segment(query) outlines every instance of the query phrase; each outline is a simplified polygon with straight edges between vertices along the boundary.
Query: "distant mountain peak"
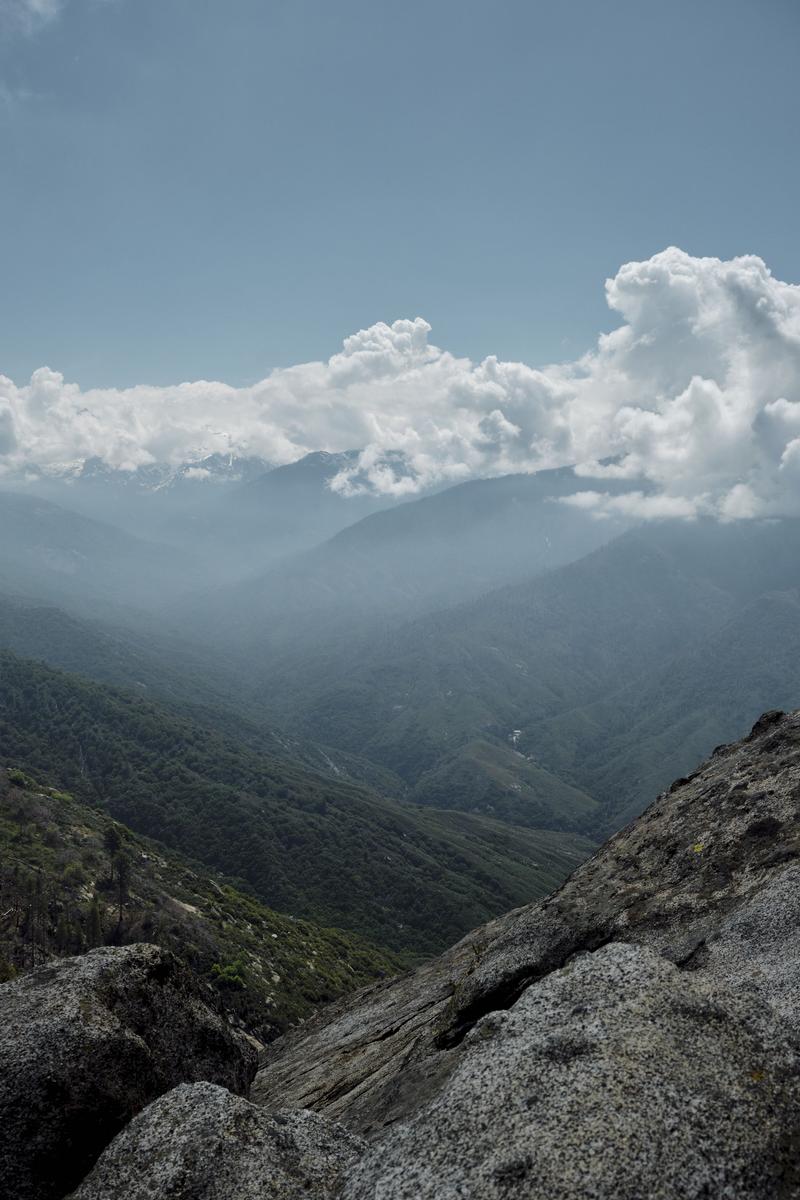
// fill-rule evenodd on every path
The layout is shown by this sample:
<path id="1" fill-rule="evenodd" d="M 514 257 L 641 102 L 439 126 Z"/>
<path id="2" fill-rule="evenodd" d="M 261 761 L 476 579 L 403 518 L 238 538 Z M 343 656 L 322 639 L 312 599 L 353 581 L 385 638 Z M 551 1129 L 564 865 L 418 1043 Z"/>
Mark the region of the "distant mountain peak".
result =
<path id="1" fill-rule="evenodd" d="M 34 484 L 37 479 L 65 484 L 69 486 L 97 485 L 147 493 L 160 492 L 188 484 L 205 483 L 220 485 L 234 485 L 246 483 L 271 470 L 272 464 L 258 456 L 238 456 L 233 453 L 207 453 L 200 451 L 179 465 L 155 462 L 130 469 L 115 467 L 96 455 L 82 460 L 26 468 L 27 481 Z"/>

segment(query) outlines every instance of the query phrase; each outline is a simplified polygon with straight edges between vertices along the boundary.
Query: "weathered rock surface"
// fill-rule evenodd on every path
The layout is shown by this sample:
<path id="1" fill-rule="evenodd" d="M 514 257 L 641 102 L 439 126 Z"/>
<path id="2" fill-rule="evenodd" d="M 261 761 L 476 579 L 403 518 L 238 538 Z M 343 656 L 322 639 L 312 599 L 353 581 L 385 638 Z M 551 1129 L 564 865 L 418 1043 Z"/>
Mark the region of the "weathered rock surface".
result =
<path id="1" fill-rule="evenodd" d="M 511 1196 L 526 1200 L 659 1200 L 707 1197 L 758 1200 L 796 1195 L 800 1179 L 800 1083 L 797 1048 L 784 1036 L 781 1021 L 761 1002 L 684 973 L 652 951 L 619 943 L 582 956 L 525 991 L 510 1011 L 485 1016 L 469 1033 L 459 1065 L 434 1101 L 406 1123 L 398 1123 L 362 1160 L 343 1191 L 344 1200 L 498 1200 Z"/>
<path id="2" fill-rule="evenodd" d="M 364 1150 L 364 1143 L 319 1115 L 306 1111 L 270 1115 L 221 1087 L 205 1083 L 180 1086 L 153 1102 L 113 1140 L 72 1200 L 193 1200 L 327 1200 L 338 1191 L 345 1171 L 354 1165 Z"/>
<path id="3" fill-rule="evenodd" d="M 0 990 L 0 1004 L 13 999 L 0 1041 L 11 1067 L 11 1086 L 0 1075 L 0 1095 L 18 1148 L 29 1136 L 38 1175 L 27 1177 L 19 1154 L 10 1161 L 13 1196 L 51 1197 L 62 1153 L 87 1164 L 126 1118 L 160 1094 L 118 1134 L 74 1195 L 82 1200 L 453 1200 L 800 1200 L 800 714 L 764 716 L 743 743 L 719 749 L 695 775 L 672 786 L 641 818 L 610 841 L 554 895 L 485 926 L 421 970 L 338 1003 L 270 1047 L 252 1092 L 260 1107 L 231 1094 L 248 1083 L 247 1057 L 174 974 L 177 966 L 151 947 L 130 947 L 127 968 L 114 950 L 70 961 Z M 166 1092 L 176 1081 L 210 1079 Z"/>
<path id="4" fill-rule="evenodd" d="M 151 944 L 93 950 L 85 956 L 57 961 L 20 979 L 0 986 L 0 1177 L 3 1193 L 17 1200 L 43 1200 L 64 1195 L 80 1181 L 105 1145 L 135 1113 L 158 1095 L 184 1081 L 209 1080 L 245 1093 L 255 1070 L 255 1051 L 203 1002 L 195 981 L 171 954 Z"/>
<path id="5" fill-rule="evenodd" d="M 436 1096 L 463 1059 L 465 1035 L 487 1014 L 508 1009 L 539 982 L 580 954 L 617 941 L 647 947 L 684 970 L 687 983 L 694 977 L 719 980 L 778 1007 L 788 1032 L 800 1032 L 800 898 L 797 887 L 800 853 L 800 714 L 766 713 L 743 742 L 719 749 L 692 778 L 676 782 L 642 817 L 613 838 L 553 895 L 475 931 L 445 955 L 414 973 L 339 1002 L 270 1047 L 251 1097 L 267 1107 L 310 1107 L 373 1137 Z"/>

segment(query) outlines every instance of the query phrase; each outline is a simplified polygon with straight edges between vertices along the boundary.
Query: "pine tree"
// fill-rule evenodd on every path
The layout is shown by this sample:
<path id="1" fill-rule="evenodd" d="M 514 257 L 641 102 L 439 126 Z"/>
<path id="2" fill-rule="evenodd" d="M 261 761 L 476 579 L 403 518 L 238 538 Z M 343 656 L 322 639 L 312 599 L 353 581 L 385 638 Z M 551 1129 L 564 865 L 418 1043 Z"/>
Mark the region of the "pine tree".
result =
<path id="1" fill-rule="evenodd" d="M 124 850 L 120 850 L 113 859 L 113 865 L 116 869 L 117 877 L 118 925 L 122 926 L 123 908 L 128 899 L 132 865 L 130 855 Z"/>
<path id="2" fill-rule="evenodd" d="M 103 839 L 105 848 L 111 858 L 121 849 L 122 843 L 122 838 L 117 826 L 112 824 L 105 830 Z"/>
<path id="3" fill-rule="evenodd" d="M 87 944 L 91 948 L 101 945 L 103 941 L 102 918 L 97 895 L 95 894 L 92 899 L 88 912 L 87 923 Z"/>
<path id="4" fill-rule="evenodd" d="M 56 948 L 59 954 L 69 953 L 72 949 L 73 936 L 73 932 L 67 911 L 64 909 L 60 913 L 56 929 L 55 938 Z"/>
<path id="5" fill-rule="evenodd" d="M 114 880 L 114 871 L 115 861 L 122 848 L 122 838 L 120 833 L 115 825 L 110 825 L 105 831 L 103 840 L 106 851 L 109 856 L 110 868 L 109 882 L 113 884 Z"/>

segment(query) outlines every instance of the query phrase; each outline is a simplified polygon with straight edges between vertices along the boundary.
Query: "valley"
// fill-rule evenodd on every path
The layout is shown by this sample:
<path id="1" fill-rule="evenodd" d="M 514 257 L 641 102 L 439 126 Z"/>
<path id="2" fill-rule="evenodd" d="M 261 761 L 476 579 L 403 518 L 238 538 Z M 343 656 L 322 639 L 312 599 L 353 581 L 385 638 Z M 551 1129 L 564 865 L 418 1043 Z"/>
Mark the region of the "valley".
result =
<path id="1" fill-rule="evenodd" d="M 479 922 L 551 889 L 606 835 L 634 816 L 653 795 L 771 704 L 790 707 L 796 688 L 800 522 L 606 522 L 561 502 L 576 483 L 566 470 L 466 483 L 364 514 L 364 504 L 331 494 L 328 482 L 353 457 L 313 455 L 292 467 L 261 471 L 258 463 L 217 465 L 213 483 L 189 470 L 125 480 L 96 470 L 47 481 L 48 498 L 0 491 L 0 758 L 133 829 L 242 883 L 272 909 L 353 932 L 408 958 L 433 953 Z M 141 505 L 158 514 L 160 542 L 133 536 L 97 519 L 108 510 L 133 520 Z M 222 538 L 240 579 L 221 586 L 204 556 Z M 196 531 L 182 549 L 187 520 Z M 81 514 L 64 506 L 79 495 Z"/>
<path id="2" fill-rule="evenodd" d="M 298 763 L 258 753 L 239 740 L 125 692 L 81 679 L 5 653 L 0 656 L 0 760 L 96 805 L 117 820 L 246 884 L 271 908 L 360 932 L 379 944 L 418 954 L 432 951 L 482 919 L 556 885 L 591 848 L 590 839 L 549 830 L 521 831 L 478 816 L 461 816 L 393 801 L 352 782 L 317 774 Z"/>

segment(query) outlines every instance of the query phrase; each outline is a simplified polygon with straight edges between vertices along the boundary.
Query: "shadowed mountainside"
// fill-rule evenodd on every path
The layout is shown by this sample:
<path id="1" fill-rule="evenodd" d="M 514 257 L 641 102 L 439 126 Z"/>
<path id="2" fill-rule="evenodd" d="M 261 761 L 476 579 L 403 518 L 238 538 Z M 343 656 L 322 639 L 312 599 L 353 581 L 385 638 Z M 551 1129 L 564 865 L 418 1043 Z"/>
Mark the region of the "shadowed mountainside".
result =
<path id="1" fill-rule="evenodd" d="M 358 932 L 379 944 L 419 954 L 433 952 L 478 920 L 548 890 L 591 850 L 591 841 L 576 835 L 547 831 L 523 831 L 467 814 L 439 812 L 388 800 L 365 788 L 314 773 L 293 762 L 258 753 L 220 732 L 118 689 L 103 686 L 6 654 L 0 654 L 0 759 L 104 809 L 117 820 L 228 875 L 246 880 L 262 902 L 275 909 Z"/>
<path id="2" fill-rule="evenodd" d="M 790 704 L 798 686 L 792 647 L 800 640 L 797 599 L 800 581 L 800 522 L 666 523 L 629 532 L 574 564 L 363 641 L 354 653 L 346 646 L 312 654 L 270 674 L 270 691 L 259 696 L 294 733 L 367 757 L 401 776 L 418 802 L 482 812 L 521 824 L 567 823 L 582 828 L 612 828 L 618 815 L 636 811 L 652 793 L 771 703 Z"/>

